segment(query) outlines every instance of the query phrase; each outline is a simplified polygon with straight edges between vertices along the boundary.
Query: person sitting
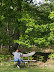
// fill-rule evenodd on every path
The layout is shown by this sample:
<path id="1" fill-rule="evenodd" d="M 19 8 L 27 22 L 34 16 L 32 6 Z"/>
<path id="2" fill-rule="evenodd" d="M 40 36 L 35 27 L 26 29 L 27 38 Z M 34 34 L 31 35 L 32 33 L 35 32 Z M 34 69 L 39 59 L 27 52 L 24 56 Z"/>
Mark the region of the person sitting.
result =
<path id="1" fill-rule="evenodd" d="M 20 64 L 21 60 L 24 64 L 28 63 L 26 62 L 21 59 L 22 53 L 20 53 L 18 47 L 14 53 L 14 62 L 18 62 L 18 66 L 17 64 L 18 69 L 20 69 Z"/>

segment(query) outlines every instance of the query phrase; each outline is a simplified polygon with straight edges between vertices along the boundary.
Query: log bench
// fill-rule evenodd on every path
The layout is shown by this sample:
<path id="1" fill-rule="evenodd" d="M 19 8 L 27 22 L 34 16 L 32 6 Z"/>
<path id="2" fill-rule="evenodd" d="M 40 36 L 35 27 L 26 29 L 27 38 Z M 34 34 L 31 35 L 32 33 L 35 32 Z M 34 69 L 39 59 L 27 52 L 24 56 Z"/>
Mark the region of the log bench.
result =
<path id="1" fill-rule="evenodd" d="M 28 57 L 28 60 L 23 60 L 26 62 L 28 62 L 28 68 L 29 66 L 29 62 L 35 62 L 37 60 L 30 60 L 29 57 L 35 54 L 35 51 L 33 51 L 33 52 L 21 55 L 23 56 L 21 57 Z M 14 55 L 14 51 L 12 54 Z M 13 61 L 15 60 L 10 60 Z"/>

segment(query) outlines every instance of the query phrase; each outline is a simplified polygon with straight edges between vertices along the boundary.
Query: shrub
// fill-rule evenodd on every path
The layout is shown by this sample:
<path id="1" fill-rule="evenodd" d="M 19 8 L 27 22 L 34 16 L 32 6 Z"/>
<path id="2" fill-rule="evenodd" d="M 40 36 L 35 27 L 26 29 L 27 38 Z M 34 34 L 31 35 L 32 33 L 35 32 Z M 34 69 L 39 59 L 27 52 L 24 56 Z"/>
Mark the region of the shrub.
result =
<path id="1" fill-rule="evenodd" d="M 9 60 L 10 56 L 11 55 L 0 55 L 0 62 L 4 60 Z"/>
<path id="2" fill-rule="evenodd" d="M 40 56 L 39 59 L 41 61 L 43 61 L 44 56 Z"/>
<path id="3" fill-rule="evenodd" d="M 29 60 L 32 60 L 34 58 L 31 56 L 30 55 Z M 28 57 L 23 57 L 24 60 L 28 60 Z"/>
<path id="4" fill-rule="evenodd" d="M 54 59 L 54 53 L 53 53 L 49 55 L 48 58 L 53 59 Z"/>

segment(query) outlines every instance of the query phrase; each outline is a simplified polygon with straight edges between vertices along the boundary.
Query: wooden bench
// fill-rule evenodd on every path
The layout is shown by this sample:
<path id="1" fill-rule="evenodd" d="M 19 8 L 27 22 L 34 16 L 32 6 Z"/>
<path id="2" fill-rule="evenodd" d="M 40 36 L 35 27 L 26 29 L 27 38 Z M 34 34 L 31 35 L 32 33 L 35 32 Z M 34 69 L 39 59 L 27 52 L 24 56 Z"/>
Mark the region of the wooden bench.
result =
<path id="1" fill-rule="evenodd" d="M 32 52 L 27 54 L 23 54 L 22 57 L 28 57 L 28 60 L 23 60 L 26 62 L 28 62 L 28 68 L 29 66 L 29 62 L 35 62 L 37 60 L 30 60 L 29 57 L 35 54 L 35 51 Z M 14 51 L 12 54 L 14 55 Z M 10 60 L 13 61 L 15 60 Z"/>

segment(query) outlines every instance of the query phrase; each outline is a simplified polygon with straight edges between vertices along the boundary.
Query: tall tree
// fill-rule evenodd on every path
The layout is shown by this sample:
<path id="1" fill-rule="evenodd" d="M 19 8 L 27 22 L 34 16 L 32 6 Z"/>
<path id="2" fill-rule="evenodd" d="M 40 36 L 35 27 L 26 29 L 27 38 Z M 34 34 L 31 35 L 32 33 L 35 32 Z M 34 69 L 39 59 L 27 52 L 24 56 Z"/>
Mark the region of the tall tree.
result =
<path id="1" fill-rule="evenodd" d="M 44 4 L 38 7 L 34 5 L 31 3 L 26 2 L 22 0 L 7 0 L 9 1 L 5 0 L 1 0 L 0 3 L 0 26 L 1 24 L 0 29 L 0 37 L 1 35 L 0 40 L 1 38 L 0 42 L 1 40 L 0 44 L 4 43 L 2 44 L 4 45 L 8 45 L 9 46 L 13 44 L 13 42 L 17 43 L 17 45 L 15 47 L 19 45 L 23 47 L 27 47 L 26 48 L 33 46 L 31 45 L 36 45 L 41 47 L 44 46 L 49 46 L 51 43 L 49 40 L 51 29 L 50 31 L 50 26 L 51 22 L 52 22 L 54 21 L 48 18 L 50 11 L 50 9 L 49 4 Z"/>

